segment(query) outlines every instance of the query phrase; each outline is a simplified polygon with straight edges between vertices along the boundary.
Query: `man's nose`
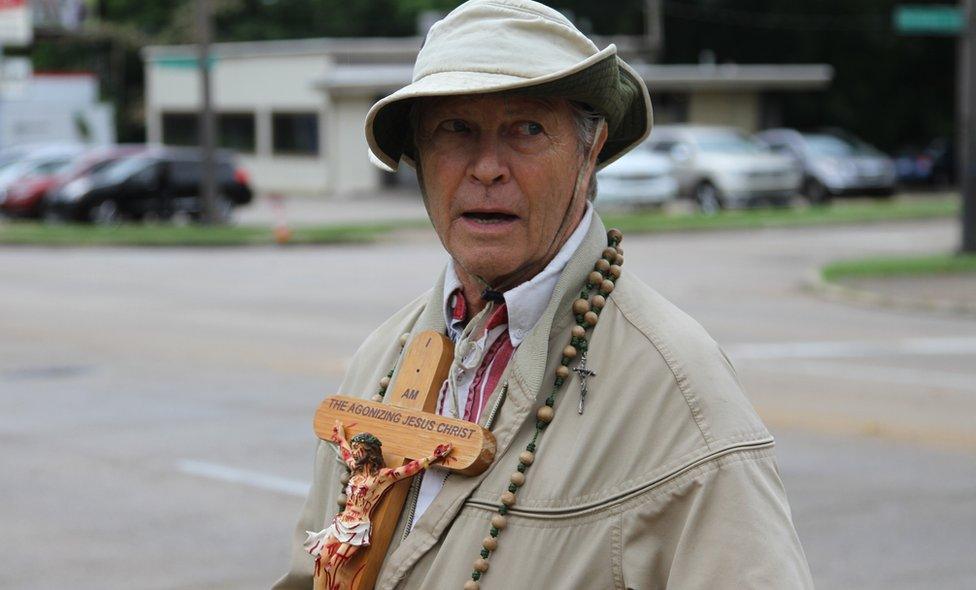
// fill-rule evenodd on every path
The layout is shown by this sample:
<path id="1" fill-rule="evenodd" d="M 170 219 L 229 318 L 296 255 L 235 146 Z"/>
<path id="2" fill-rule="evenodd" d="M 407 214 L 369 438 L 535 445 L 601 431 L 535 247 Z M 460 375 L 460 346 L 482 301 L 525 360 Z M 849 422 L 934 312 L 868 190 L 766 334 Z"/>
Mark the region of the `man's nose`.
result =
<path id="1" fill-rule="evenodd" d="M 503 155 L 504 147 L 498 137 L 493 134 L 483 134 L 479 139 L 470 165 L 469 176 L 471 180 L 487 187 L 506 182 L 509 178 L 509 171 Z"/>

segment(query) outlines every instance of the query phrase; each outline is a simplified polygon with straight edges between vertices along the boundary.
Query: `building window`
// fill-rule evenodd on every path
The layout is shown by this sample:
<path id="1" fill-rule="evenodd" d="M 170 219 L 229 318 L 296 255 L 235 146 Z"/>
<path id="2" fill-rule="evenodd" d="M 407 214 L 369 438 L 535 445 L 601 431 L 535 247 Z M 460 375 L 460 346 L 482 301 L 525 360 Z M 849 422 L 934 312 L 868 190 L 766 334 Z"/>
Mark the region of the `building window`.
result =
<path id="1" fill-rule="evenodd" d="M 185 146 L 194 146 L 198 145 L 198 115 L 195 113 L 162 113 L 162 140 L 165 145 Z"/>
<path id="2" fill-rule="evenodd" d="M 318 155 L 319 151 L 318 130 L 318 113 L 273 113 L 272 120 L 273 153 L 284 155 Z"/>
<path id="3" fill-rule="evenodd" d="M 689 95 L 685 93 L 669 92 L 663 93 L 655 93 L 652 98 L 652 102 L 654 106 L 654 124 L 665 124 L 684 123 L 689 120 Z"/>
<path id="4" fill-rule="evenodd" d="M 222 113 L 217 116 L 217 143 L 219 147 L 247 153 L 255 153 L 255 118 L 253 113 Z"/>

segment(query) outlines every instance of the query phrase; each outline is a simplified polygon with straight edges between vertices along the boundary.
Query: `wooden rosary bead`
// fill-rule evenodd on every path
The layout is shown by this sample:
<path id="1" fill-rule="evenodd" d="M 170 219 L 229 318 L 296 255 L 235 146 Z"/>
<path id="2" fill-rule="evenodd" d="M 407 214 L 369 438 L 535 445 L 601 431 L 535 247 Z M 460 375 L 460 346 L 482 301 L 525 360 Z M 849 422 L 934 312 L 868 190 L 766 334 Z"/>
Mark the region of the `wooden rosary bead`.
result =
<path id="1" fill-rule="evenodd" d="M 574 341 L 585 347 L 586 326 L 595 326 L 599 320 L 599 312 L 606 305 L 606 297 L 615 289 L 614 280 L 619 278 L 623 261 L 623 250 L 619 245 L 623 237 L 619 230 L 613 228 L 607 232 L 609 246 L 603 250 L 602 258 L 594 264 L 594 270 L 587 275 L 587 283 L 600 291 L 588 299 L 581 297 L 573 302 L 572 309 L 577 319 L 582 321 L 570 329 Z M 480 579 L 489 569 L 488 555 L 498 548 L 497 536 L 507 525 L 506 515 L 508 508 L 516 503 L 516 492 L 526 481 L 525 469 L 534 463 L 535 439 L 519 456 L 518 470 L 511 474 L 509 488 L 500 497 L 499 513 L 492 516 L 490 535 L 483 540 L 481 557 L 474 562 L 471 577 L 463 586 L 464 590 L 480 590 Z M 574 344 L 564 346 L 562 362 L 555 370 L 557 383 L 562 383 L 572 374 L 567 364 L 580 353 Z M 555 391 L 547 400 L 545 405 L 537 409 L 537 438 L 554 417 Z M 583 292 L 590 293 L 589 287 Z"/>
<path id="2" fill-rule="evenodd" d="M 385 376 L 380 379 L 379 384 L 381 388 L 388 388 L 391 382 L 390 378 L 386 376 Z"/>
<path id="3" fill-rule="evenodd" d="M 337 505 L 341 508 L 339 509 L 344 509 L 348 501 L 348 497 L 344 494 L 340 494 L 337 499 Z"/>
<path id="4" fill-rule="evenodd" d="M 548 423 L 552 420 L 554 415 L 554 411 L 552 407 L 548 406 L 541 406 L 537 411 L 537 416 L 538 420 L 544 423 Z"/>
<path id="5" fill-rule="evenodd" d="M 583 314 L 590 310 L 590 303 L 585 299 L 581 298 L 574 301 L 573 306 L 573 310 L 574 314 L 579 315 Z"/>
<path id="6" fill-rule="evenodd" d="M 339 480 L 342 485 L 347 485 L 350 480 L 351 474 L 347 471 L 343 473 L 340 476 Z"/>
<path id="7" fill-rule="evenodd" d="M 375 394 L 371 397 L 371 401 L 376 402 L 382 402 L 384 398 L 381 394 Z"/>
<path id="8" fill-rule="evenodd" d="M 399 344 L 402 348 L 403 347 L 405 346 L 409 339 L 410 334 L 408 333 L 403 333 L 399 338 Z"/>
<path id="9" fill-rule="evenodd" d="M 593 311 L 588 311 L 584 316 L 584 320 L 587 324 L 591 326 L 595 326 L 599 320 L 599 316 Z"/>

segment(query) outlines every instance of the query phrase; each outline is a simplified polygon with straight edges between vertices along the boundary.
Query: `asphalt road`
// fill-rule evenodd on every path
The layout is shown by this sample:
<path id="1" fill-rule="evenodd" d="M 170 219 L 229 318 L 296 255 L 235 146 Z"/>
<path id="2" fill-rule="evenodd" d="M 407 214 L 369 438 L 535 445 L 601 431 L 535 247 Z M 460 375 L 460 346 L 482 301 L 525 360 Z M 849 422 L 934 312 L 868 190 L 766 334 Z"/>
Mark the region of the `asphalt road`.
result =
<path id="1" fill-rule="evenodd" d="M 314 443 L 310 419 L 319 399 L 336 389 L 346 360 L 376 323 L 427 287 L 446 257 L 432 235 L 417 232 L 371 246 L 274 249 L 0 249 L 0 589 L 265 588 L 285 569 L 288 541 L 309 475 Z M 875 254 L 950 250 L 956 243 L 955 226 L 946 220 L 849 227 L 625 237 L 626 266 L 702 322 L 728 350 L 750 395 L 779 440 L 778 456 L 799 531 L 819 589 L 976 588 L 976 319 L 860 307 L 821 300 L 801 289 L 806 272 L 826 260 Z"/>

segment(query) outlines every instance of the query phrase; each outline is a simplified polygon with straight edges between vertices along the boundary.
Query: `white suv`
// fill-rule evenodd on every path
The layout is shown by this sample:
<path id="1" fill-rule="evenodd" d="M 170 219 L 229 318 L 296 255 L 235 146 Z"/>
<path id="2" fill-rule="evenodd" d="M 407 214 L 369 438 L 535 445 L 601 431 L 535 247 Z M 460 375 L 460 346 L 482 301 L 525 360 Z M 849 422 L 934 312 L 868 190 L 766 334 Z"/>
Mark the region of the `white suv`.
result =
<path id="1" fill-rule="evenodd" d="M 652 151 L 668 155 L 673 164 L 681 196 L 694 198 L 702 212 L 713 213 L 725 207 L 739 207 L 761 200 L 788 201 L 798 192 L 803 178 L 802 168 L 793 158 L 775 153 L 735 128 L 682 125 L 664 125 L 653 129 L 648 145 Z"/>

